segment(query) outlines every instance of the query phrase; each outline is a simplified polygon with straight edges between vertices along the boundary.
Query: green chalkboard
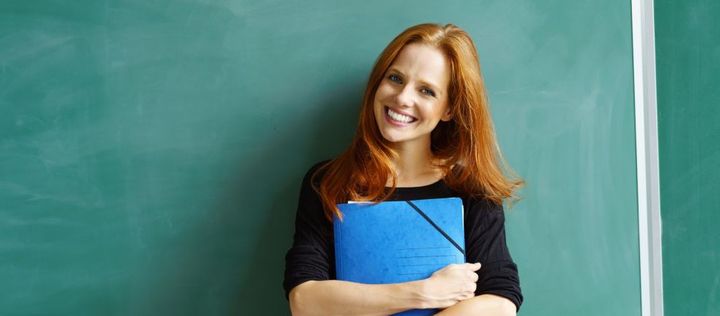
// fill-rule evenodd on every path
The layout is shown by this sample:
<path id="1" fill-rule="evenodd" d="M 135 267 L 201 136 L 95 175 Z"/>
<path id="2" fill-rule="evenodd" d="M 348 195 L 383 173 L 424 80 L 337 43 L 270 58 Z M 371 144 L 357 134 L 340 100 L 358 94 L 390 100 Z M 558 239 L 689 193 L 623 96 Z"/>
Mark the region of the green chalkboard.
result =
<path id="1" fill-rule="evenodd" d="M 634 145 L 630 5 L 628 1 L 553 0 L 435 1 L 201 1 L 197 0 L 39 1 L 10 0 L 0 2 L 0 278 L 0 315 L 288 315 L 282 288 L 283 257 L 291 242 L 293 222 L 302 174 L 315 162 L 337 155 L 351 141 L 367 74 L 382 48 L 405 27 L 422 22 L 452 22 L 467 30 L 476 41 L 489 92 L 498 136 L 507 160 L 527 182 L 522 201 L 508 213 L 508 243 L 519 266 L 525 299 L 520 315 L 639 315 L 640 303 Z"/>
<path id="2" fill-rule="evenodd" d="M 720 315 L 720 231 L 717 226 L 720 221 L 720 137 L 720 92 L 720 23 L 717 18 L 720 14 L 720 2 L 714 0 L 662 1 L 655 2 L 660 177 L 661 203 L 663 235 L 663 271 L 665 316 L 697 315 L 708 316 Z"/>

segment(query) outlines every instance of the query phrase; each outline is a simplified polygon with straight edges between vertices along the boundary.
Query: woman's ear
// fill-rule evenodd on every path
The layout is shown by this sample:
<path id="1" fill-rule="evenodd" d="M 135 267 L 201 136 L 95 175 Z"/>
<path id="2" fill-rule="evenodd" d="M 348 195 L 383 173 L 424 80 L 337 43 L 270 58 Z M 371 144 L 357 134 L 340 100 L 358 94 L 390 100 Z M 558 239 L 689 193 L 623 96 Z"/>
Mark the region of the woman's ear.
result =
<path id="1" fill-rule="evenodd" d="M 452 120 L 452 114 L 450 109 L 448 108 L 441 118 L 442 121 L 447 122 Z"/>

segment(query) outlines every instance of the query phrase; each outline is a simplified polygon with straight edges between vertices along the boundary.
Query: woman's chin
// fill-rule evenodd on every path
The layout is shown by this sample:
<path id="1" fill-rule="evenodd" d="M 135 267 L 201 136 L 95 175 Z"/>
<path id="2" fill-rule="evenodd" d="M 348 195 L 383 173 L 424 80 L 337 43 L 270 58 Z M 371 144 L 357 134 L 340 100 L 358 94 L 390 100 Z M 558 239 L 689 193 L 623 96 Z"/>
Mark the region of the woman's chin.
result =
<path id="1" fill-rule="evenodd" d="M 398 135 L 394 135 L 390 133 L 386 133 L 388 134 L 383 134 L 383 138 L 387 141 L 391 143 L 395 144 L 407 141 L 408 139 L 407 137 Z"/>

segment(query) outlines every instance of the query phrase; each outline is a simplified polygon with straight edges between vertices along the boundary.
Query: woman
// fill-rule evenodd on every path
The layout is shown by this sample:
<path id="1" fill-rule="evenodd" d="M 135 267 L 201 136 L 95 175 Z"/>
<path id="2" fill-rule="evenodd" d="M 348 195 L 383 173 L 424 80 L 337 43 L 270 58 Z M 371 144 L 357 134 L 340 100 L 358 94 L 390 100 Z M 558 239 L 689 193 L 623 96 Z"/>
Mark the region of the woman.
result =
<path id="1" fill-rule="evenodd" d="M 284 287 L 293 315 L 325 315 L 340 314 L 385 315 L 418 308 L 444 308 L 438 315 L 515 315 L 522 302 L 518 273 L 505 243 L 503 200 L 515 198 L 513 192 L 524 183 L 520 180 L 507 178 L 502 171 L 503 160 L 496 142 L 475 46 L 467 33 L 453 25 L 421 24 L 409 28 L 396 37 L 380 55 L 371 73 L 364 95 L 357 132 L 350 147 L 335 159 L 320 162 L 311 167 L 303 179 L 297 211 L 293 246 L 287 251 Z M 332 215 L 342 216 L 336 205 L 350 200 L 369 201 L 404 200 L 448 197 L 461 196 L 465 211 L 466 264 L 449 265 L 435 272 L 428 279 L 396 284 L 365 284 L 335 280 Z"/>

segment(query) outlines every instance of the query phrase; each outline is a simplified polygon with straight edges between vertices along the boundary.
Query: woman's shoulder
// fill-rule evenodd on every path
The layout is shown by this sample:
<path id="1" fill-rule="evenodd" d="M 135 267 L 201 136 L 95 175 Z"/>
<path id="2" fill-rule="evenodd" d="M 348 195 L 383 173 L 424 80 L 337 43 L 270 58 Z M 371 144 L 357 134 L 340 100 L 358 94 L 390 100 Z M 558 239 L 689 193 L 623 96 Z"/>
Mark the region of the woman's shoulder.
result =
<path id="1" fill-rule="evenodd" d="M 331 159 L 325 159 L 316 162 L 312 164 L 311 165 L 306 171 L 303 179 L 303 183 L 309 185 L 311 180 L 312 180 L 317 184 L 318 184 L 324 172 L 320 172 L 314 179 L 313 176 L 318 170 L 331 161 L 333 160 Z"/>
<path id="2" fill-rule="evenodd" d="M 317 170 L 322 167 L 328 163 L 332 161 L 332 159 L 325 159 L 316 162 L 312 164 L 308 170 L 308 173 L 315 172 L 313 171 Z"/>
<path id="3" fill-rule="evenodd" d="M 495 203 L 492 199 L 487 196 L 483 194 L 470 194 L 453 191 L 458 194 L 456 196 L 461 198 L 465 209 L 474 213 L 478 213 L 487 215 L 487 213 L 502 213 L 504 209 L 503 205 Z"/>

